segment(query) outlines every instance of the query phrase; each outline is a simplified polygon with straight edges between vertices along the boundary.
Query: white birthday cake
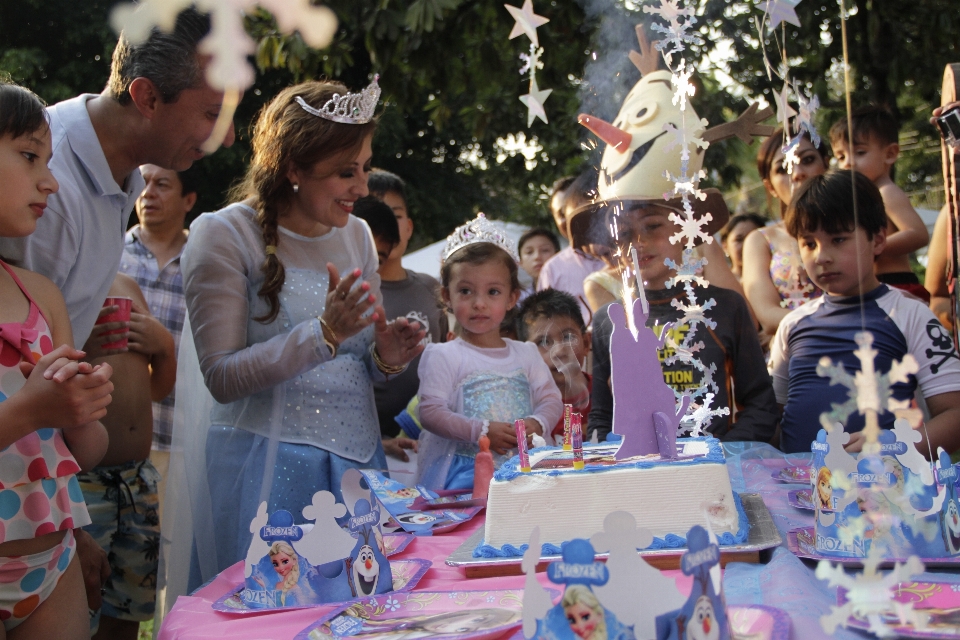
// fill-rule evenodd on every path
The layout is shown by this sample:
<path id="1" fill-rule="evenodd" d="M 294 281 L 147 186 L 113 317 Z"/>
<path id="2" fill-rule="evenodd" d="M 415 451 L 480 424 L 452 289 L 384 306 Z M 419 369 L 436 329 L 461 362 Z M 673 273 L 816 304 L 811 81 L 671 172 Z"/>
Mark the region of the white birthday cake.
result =
<path id="1" fill-rule="evenodd" d="M 521 556 L 535 526 L 539 526 L 544 553 L 557 554 L 563 542 L 576 538 L 584 538 L 603 528 L 604 518 L 613 511 L 625 511 L 633 515 L 639 528 L 646 529 L 654 536 L 653 548 L 680 548 L 686 545 L 684 535 L 693 525 L 704 525 L 706 518 L 721 544 L 738 544 L 747 540 L 748 526 L 739 498 L 733 493 L 720 442 L 712 437 L 677 439 L 678 459 L 662 460 L 658 455 L 642 456 L 618 461 L 613 458 L 619 444 L 584 445 L 584 469 L 572 469 L 572 452 L 556 447 L 539 448 L 530 452 L 531 472 L 520 472 L 518 457 L 511 458 L 497 472 L 489 487 L 484 542 L 473 552 L 476 557 L 498 557 Z"/>

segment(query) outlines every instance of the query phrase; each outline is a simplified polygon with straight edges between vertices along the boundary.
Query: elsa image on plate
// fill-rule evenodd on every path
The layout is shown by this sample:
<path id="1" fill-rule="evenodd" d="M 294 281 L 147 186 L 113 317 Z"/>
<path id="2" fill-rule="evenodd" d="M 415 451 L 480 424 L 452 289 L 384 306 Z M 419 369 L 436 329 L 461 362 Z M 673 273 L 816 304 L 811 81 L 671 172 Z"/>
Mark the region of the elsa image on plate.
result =
<path id="1" fill-rule="evenodd" d="M 311 602 L 316 597 L 314 592 L 305 580 L 301 581 L 301 576 L 311 568 L 300 565 L 303 561 L 290 544 L 285 541 L 276 541 L 271 545 L 270 550 L 264 560 L 268 558 L 276 577 L 270 576 L 262 560 L 254 570 L 253 579 L 267 591 L 274 591 L 279 592 L 278 605 L 283 606 L 295 606 Z"/>
<path id="2" fill-rule="evenodd" d="M 543 640 L 634 640 L 634 635 L 631 629 L 619 622 L 614 614 L 602 605 L 589 586 L 581 584 L 572 584 L 566 587 L 561 602 L 551 609 L 538 627 L 537 638 Z"/>
<path id="3" fill-rule="evenodd" d="M 401 640 L 429 637 L 457 637 L 467 634 L 474 634 L 520 623 L 520 612 L 516 610 L 486 608 L 480 609 L 453 611 L 433 615 L 419 616 L 389 620 L 365 621 L 362 630 L 354 637 Z"/>

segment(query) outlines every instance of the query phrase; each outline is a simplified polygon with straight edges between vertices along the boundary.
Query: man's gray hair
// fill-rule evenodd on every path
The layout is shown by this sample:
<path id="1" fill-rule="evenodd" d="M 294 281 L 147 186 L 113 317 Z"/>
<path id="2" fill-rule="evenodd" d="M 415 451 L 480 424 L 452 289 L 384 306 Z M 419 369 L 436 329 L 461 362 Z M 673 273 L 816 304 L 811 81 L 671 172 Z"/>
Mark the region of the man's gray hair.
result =
<path id="1" fill-rule="evenodd" d="M 131 103 L 129 87 L 136 78 L 143 77 L 149 79 L 157 88 L 164 103 L 175 102 L 183 90 L 200 86 L 202 79 L 200 61 L 197 45 L 210 31 L 210 18 L 191 8 L 181 12 L 177 18 L 173 32 L 169 33 L 154 28 L 146 41 L 140 44 L 131 44 L 122 33 L 113 54 L 108 87 L 110 95 L 124 105 Z"/>

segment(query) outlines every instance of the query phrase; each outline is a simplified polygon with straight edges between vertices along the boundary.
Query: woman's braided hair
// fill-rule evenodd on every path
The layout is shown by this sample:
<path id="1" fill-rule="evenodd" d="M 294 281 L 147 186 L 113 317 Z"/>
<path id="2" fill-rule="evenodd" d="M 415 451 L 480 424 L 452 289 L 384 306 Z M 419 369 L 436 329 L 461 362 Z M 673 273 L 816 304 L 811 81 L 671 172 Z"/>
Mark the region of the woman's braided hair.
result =
<path id="1" fill-rule="evenodd" d="M 231 200 L 238 201 L 251 197 L 265 246 L 277 247 L 279 241 L 278 220 L 292 205 L 295 195 L 287 173 L 294 168 L 307 171 L 319 162 L 340 156 L 347 157 L 357 152 L 365 139 L 373 133 L 377 124 L 375 120 L 365 124 L 342 124 L 307 113 L 294 99 L 299 96 L 308 104 L 319 109 L 336 94 L 344 94 L 348 91 L 342 84 L 328 81 L 311 81 L 284 89 L 261 110 L 254 125 L 252 139 L 252 157 L 246 175 L 231 191 Z M 279 295 L 285 280 L 285 268 L 278 255 L 268 252 L 261 267 L 265 279 L 257 294 L 269 304 L 269 312 L 254 319 L 266 324 L 276 319 L 280 309 Z"/>

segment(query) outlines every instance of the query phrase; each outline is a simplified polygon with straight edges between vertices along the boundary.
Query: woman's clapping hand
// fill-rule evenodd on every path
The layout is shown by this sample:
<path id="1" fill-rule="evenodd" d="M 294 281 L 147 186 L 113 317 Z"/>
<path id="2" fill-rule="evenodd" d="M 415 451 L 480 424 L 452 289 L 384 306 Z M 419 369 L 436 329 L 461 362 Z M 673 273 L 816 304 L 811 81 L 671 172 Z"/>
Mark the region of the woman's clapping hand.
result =
<path id="1" fill-rule="evenodd" d="M 421 343 L 425 335 L 425 329 L 419 323 L 410 321 L 405 318 L 400 318 L 388 323 L 385 319 L 385 313 L 382 307 L 377 307 L 373 316 L 377 318 L 375 322 L 375 341 L 377 352 L 384 363 L 390 366 L 404 366 L 422 352 L 424 347 Z"/>
<path id="2" fill-rule="evenodd" d="M 335 333 L 338 343 L 356 334 L 370 324 L 382 317 L 383 311 L 379 309 L 369 316 L 364 318 L 363 314 L 370 309 L 377 299 L 371 292 L 369 283 L 365 282 L 354 288 L 363 272 L 358 268 L 342 279 L 333 263 L 326 264 L 329 275 L 329 286 L 324 311 L 321 318 L 330 330 Z"/>

